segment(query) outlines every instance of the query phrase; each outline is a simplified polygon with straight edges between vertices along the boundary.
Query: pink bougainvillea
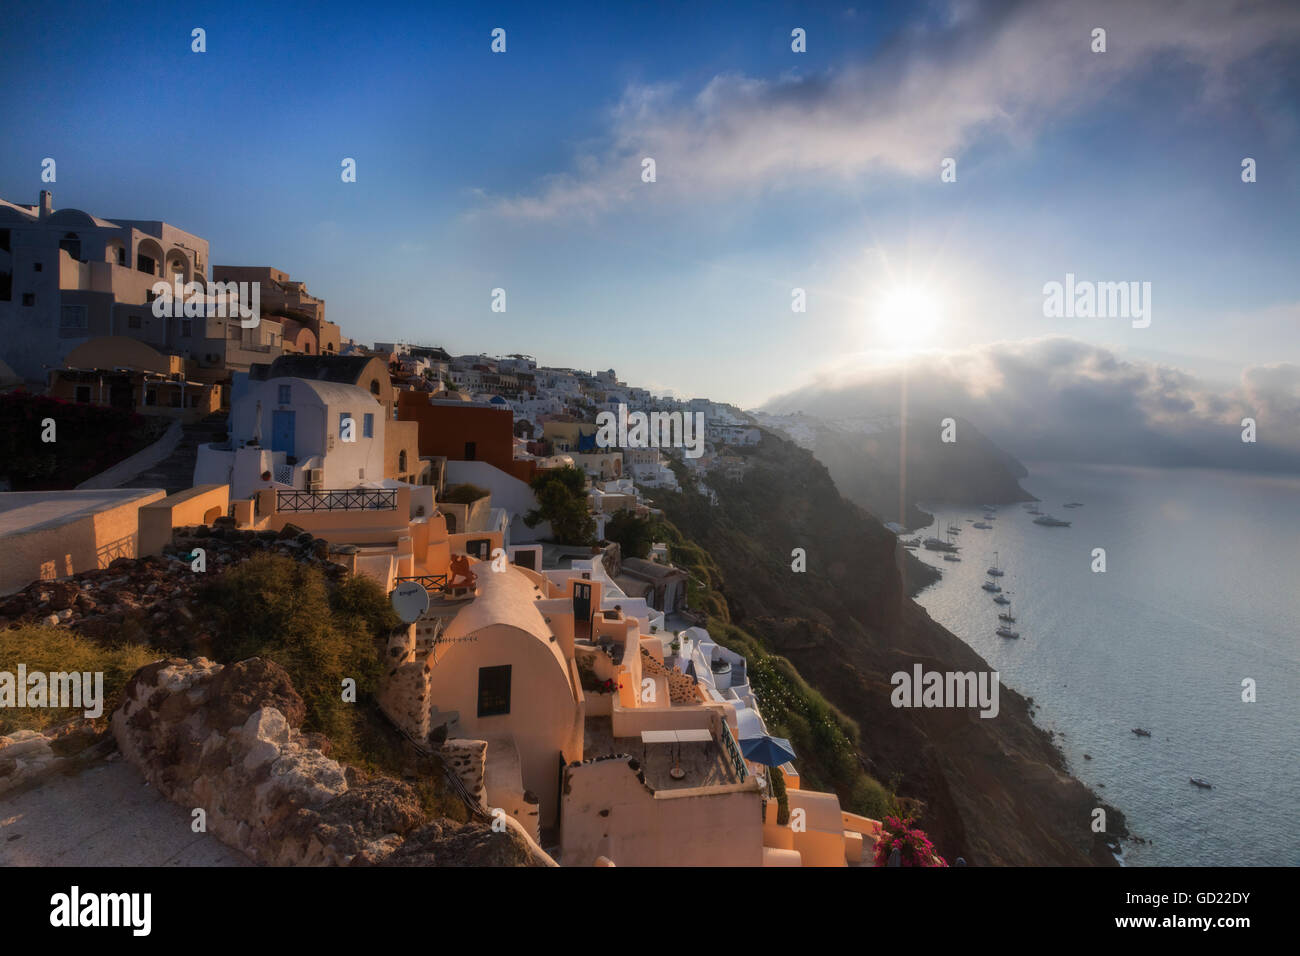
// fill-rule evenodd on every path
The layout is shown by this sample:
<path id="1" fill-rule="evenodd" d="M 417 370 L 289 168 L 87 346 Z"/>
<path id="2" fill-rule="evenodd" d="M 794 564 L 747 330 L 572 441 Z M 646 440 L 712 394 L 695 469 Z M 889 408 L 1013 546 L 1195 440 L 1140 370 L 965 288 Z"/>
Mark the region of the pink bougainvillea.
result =
<path id="1" fill-rule="evenodd" d="M 910 817 L 901 819 L 895 816 L 886 816 L 883 822 L 882 833 L 875 850 L 875 866 L 886 866 L 893 849 L 899 849 L 901 867 L 947 867 L 947 862 L 935 852 L 933 844 L 923 830 L 912 826 L 913 821 Z"/>

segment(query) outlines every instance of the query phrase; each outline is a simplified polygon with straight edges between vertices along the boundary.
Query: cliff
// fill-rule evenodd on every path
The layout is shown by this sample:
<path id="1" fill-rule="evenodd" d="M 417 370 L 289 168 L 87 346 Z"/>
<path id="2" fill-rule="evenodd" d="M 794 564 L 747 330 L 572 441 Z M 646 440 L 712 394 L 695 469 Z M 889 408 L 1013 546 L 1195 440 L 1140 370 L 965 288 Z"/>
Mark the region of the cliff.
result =
<path id="1" fill-rule="evenodd" d="M 955 442 L 941 442 L 938 415 L 922 419 L 912 416 L 903 427 L 892 425 L 867 432 L 827 422 L 816 429 L 812 452 L 824 464 L 843 495 L 885 521 L 895 521 L 911 529 L 929 524 L 929 518 L 917 506 L 917 501 L 946 501 L 960 504 L 1001 503 L 1036 500 L 1019 486 L 1019 480 L 1028 474 L 1023 465 L 963 419 L 955 419 Z"/>
<path id="2" fill-rule="evenodd" d="M 826 467 L 805 450 L 766 432 L 759 448 L 742 450 L 749 467 L 739 481 L 708 480 L 719 496 L 716 507 L 691 492 L 657 495 L 657 501 L 682 534 L 708 552 L 716 568 L 715 590 L 725 599 L 726 615 L 775 654 L 785 657 L 812 686 L 861 727 L 857 750 L 869 773 L 921 808 L 918 820 L 946 858 L 964 857 L 970 864 L 1113 864 L 1107 845 L 1125 834 L 1122 813 L 1106 807 L 1109 837 L 1091 832 L 1092 810 L 1106 805 L 1070 774 L 1048 733 L 1033 725 L 1030 701 L 1002 686 L 997 717 L 982 719 L 974 709 L 901 709 L 891 705 L 891 675 L 919 663 L 928 671 L 990 671 L 989 664 L 907 597 L 896 538 L 878 520 L 842 497 Z M 794 548 L 806 549 L 807 572 L 793 572 L 791 555 Z"/>

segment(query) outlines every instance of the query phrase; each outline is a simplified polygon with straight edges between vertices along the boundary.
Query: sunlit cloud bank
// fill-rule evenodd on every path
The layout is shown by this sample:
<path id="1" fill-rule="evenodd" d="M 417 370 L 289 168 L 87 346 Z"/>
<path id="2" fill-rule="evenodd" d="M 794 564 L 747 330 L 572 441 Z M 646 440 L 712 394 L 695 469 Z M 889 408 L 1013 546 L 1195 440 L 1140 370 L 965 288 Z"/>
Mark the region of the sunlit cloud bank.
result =
<path id="1" fill-rule="evenodd" d="M 946 353 L 919 355 L 892 365 L 865 365 L 829 370 L 816 383 L 771 400 L 764 409 L 779 413 L 799 411 L 829 419 L 897 411 L 905 386 L 909 415 L 934 417 L 937 437 L 940 417 L 963 417 L 1022 459 L 1081 461 L 1101 463 L 1300 471 L 1300 364 L 1285 362 L 1247 367 L 1236 387 L 1221 390 L 1177 368 L 1121 358 L 1111 350 L 1067 338 L 1053 338 L 997 343 Z M 1248 417 L 1256 422 L 1256 443 L 1242 442 L 1242 421 Z"/>

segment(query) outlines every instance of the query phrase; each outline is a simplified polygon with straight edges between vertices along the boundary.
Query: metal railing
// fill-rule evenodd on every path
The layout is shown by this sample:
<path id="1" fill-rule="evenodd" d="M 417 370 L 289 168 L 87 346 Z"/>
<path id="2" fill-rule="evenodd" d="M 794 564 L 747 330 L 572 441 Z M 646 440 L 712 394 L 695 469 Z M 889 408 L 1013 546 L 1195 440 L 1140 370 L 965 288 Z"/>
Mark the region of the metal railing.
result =
<path id="1" fill-rule="evenodd" d="M 394 580 L 394 584 L 409 581 L 414 581 L 419 583 L 428 590 L 433 591 L 442 591 L 446 590 L 447 582 L 447 576 L 444 574 L 427 574 L 423 575 L 396 576 Z"/>
<path id="2" fill-rule="evenodd" d="M 722 728 L 722 740 L 724 747 L 736 770 L 739 781 L 743 783 L 747 779 L 748 773 L 746 765 L 737 743 L 725 719 L 721 719 L 720 723 Z"/>
<path id="3" fill-rule="evenodd" d="M 278 512 L 302 512 L 368 510 L 397 510 L 397 489 L 348 489 L 319 491 L 277 490 L 276 508 Z"/>

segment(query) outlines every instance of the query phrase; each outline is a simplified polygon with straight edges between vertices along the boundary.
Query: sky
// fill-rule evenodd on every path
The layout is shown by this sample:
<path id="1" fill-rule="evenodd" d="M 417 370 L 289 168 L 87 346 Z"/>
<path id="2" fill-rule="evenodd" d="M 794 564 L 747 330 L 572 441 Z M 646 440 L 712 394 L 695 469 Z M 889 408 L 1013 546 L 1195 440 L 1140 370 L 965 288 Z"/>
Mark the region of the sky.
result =
<path id="1" fill-rule="evenodd" d="M 1 197 L 28 204 L 49 187 L 56 203 L 107 218 L 161 219 L 209 240 L 213 263 L 278 266 L 327 300 L 327 315 L 361 343 L 406 339 L 464 352 L 530 353 L 547 365 L 616 369 L 625 381 L 681 396 L 703 395 L 749 407 L 931 362 L 974 369 L 980 356 L 1102 355 L 1145 376 L 1182 375 L 1226 404 L 1249 400 L 1249 376 L 1268 384 L 1275 411 L 1300 410 L 1300 242 L 1300 5 L 1292 2 L 911 2 L 895 4 L 296 4 L 7 3 L 0 40 Z M 1150 325 L 1136 329 L 1128 318 L 1045 317 L 1043 286 L 1071 273 L 1082 281 L 1150 283 Z M 57 182 L 40 182 L 42 158 L 57 159 Z M 1021 385 L 1050 391 L 1051 367 Z M 206 30 L 206 53 L 190 51 L 194 27 Z M 356 183 L 340 179 L 343 158 L 356 159 Z M 492 312 L 492 289 L 506 289 L 506 312 Z M 1256 160 L 1256 182 L 1241 181 L 1245 157 Z M 493 29 L 505 30 L 506 52 L 491 51 Z M 1096 27 L 1106 30 L 1106 52 L 1093 52 Z M 642 181 L 645 158 L 655 159 L 655 182 Z M 791 49 L 796 27 L 806 35 L 806 53 Z M 806 311 L 792 311 L 794 289 L 804 289 Z M 941 181 L 944 160 L 955 160 L 955 181 Z M 1063 338 L 1077 344 L 1065 352 L 1041 344 Z"/>

